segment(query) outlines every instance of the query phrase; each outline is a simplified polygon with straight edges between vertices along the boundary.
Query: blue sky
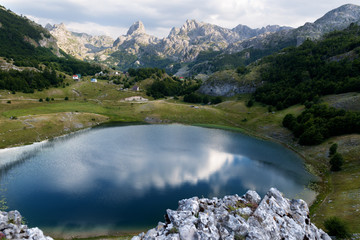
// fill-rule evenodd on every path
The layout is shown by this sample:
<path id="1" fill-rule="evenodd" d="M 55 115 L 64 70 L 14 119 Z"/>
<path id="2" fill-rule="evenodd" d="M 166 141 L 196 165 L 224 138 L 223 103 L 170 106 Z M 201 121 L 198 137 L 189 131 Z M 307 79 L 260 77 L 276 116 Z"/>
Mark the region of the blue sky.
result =
<path id="1" fill-rule="evenodd" d="M 167 36 L 171 28 L 182 26 L 187 19 L 195 19 L 199 21 L 215 24 L 223 27 L 232 28 L 240 24 L 248 25 L 253 28 L 276 24 L 285 26 L 297 27 L 302 25 L 306 22 L 312 22 L 321 17 L 327 12 L 342 5 L 350 3 L 359 5 L 359 1 L 328 0 L 215 0 L 111 0 L 16 0 L 1 0 L 0 4 L 18 14 L 22 14 L 43 25 L 47 23 L 55 24 L 63 22 L 69 30 L 97 35 L 104 34 L 115 38 L 126 33 L 131 24 L 136 21 L 140 20 L 144 23 L 147 33 L 160 37 Z"/>

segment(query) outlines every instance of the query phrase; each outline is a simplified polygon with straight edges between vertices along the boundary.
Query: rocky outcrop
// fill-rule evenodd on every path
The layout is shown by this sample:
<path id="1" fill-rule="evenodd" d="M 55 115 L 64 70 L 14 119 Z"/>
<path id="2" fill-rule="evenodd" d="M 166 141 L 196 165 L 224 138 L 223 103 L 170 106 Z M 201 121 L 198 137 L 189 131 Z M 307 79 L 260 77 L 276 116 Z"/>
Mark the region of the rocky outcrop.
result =
<path id="1" fill-rule="evenodd" d="M 262 83 L 251 79 L 249 80 L 247 76 L 239 76 L 239 74 L 234 71 L 229 70 L 227 71 L 219 71 L 211 75 L 208 79 L 204 80 L 201 86 L 198 91 L 203 94 L 214 96 L 224 96 L 229 97 L 233 96 L 237 94 L 247 93 L 251 93 L 255 92 L 257 87 L 261 86 Z"/>
<path id="2" fill-rule="evenodd" d="M 251 190 L 241 197 L 236 195 L 232 196 L 226 196 L 222 199 L 214 198 L 210 199 L 193 197 L 179 201 L 179 206 L 176 211 L 168 209 L 165 216 L 165 223 L 159 223 L 157 227 L 132 238 L 132 240 L 169 239 L 230 239 L 248 239 L 266 240 L 270 239 L 274 240 L 287 239 L 301 240 L 306 239 L 317 239 L 332 240 L 323 230 L 319 229 L 310 221 L 308 205 L 302 200 L 291 200 L 284 198 L 280 192 L 275 188 L 271 188 L 262 200 L 256 192 Z"/>
<path id="3" fill-rule="evenodd" d="M 211 85 L 206 84 L 206 83 L 202 85 L 199 89 L 199 92 L 206 95 L 215 96 L 222 96 L 229 97 L 233 96 L 237 94 L 250 93 L 254 93 L 256 90 L 256 85 L 252 84 L 241 85 L 240 83 L 222 82 L 218 82 Z"/>
<path id="4" fill-rule="evenodd" d="M 12 211 L 8 212 L 0 212 L 0 239 L 19 239 L 42 240 L 52 240 L 52 238 L 44 235 L 42 231 L 38 228 L 28 228 L 27 225 L 23 225 L 22 221 L 22 217 L 18 211 Z"/>

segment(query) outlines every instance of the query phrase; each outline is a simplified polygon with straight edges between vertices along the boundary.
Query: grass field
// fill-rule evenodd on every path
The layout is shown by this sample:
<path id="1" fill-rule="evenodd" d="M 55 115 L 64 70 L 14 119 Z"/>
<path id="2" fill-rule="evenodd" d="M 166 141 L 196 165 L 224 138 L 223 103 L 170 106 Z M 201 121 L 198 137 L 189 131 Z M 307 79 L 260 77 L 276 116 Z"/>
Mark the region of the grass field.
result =
<path id="1" fill-rule="evenodd" d="M 143 122 L 147 120 L 154 123 L 178 123 L 220 128 L 236 131 L 282 143 L 304 157 L 306 166 L 310 172 L 321 177 L 323 181 L 315 186 L 320 193 L 311 209 L 312 221 L 322 228 L 324 219 L 334 215 L 342 218 L 349 226 L 352 232 L 360 233 L 360 135 L 352 135 L 335 137 L 315 147 L 304 147 L 297 144 L 290 132 L 281 125 L 283 117 L 288 113 L 299 115 L 305 107 L 298 105 L 281 111 L 269 112 L 267 107 L 257 103 L 251 108 L 246 107 L 246 103 L 250 96 L 246 95 L 228 99 L 224 102 L 215 106 L 205 105 L 192 105 L 171 99 L 159 100 L 141 103 L 121 101 L 126 97 L 133 96 L 142 96 L 147 98 L 144 92 L 118 91 L 117 86 L 100 81 L 99 83 L 79 82 L 73 83 L 64 88 L 51 89 L 31 94 L 10 94 L 6 91 L 0 91 L 0 148 L 20 145 L 43 140 L 109 121 L 132 122 Z M 329 171 L 328 149 L 335 141 L 339 146 L 338 151 L 344 156 L 345 164 L 342 171 L 335 173 Z M 358 94 L 352 93 L 338 96 L 328 96 L 323 99 L 330 105 L 337 106 L 357 99 Z M 38 98 L 54 97 L 54 101 L 46 102 L 39 102 Z M 351 106 L 352 110 L 357 110 L 359 104 L 356 100 Z M 67 95 L 71 99 L 68 101 L 63 100 Z"/>

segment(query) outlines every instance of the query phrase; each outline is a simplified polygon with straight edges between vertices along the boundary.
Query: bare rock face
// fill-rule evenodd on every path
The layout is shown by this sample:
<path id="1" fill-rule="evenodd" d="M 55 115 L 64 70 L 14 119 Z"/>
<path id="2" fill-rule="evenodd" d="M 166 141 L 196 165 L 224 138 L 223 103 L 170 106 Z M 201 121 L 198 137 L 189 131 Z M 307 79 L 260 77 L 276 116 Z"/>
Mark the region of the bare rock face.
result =
<path id="1" fill-rule="evenodd" d="M 46 27 L 52 35 L 57 41 L 58 46 L 65 52 L 79 59 L 87 59 L 94 60 L 97 55 L 101 59 L 101 51 L 111 48 L 114 41 L 111 37 L 105 36 L 92 36 L 88 34 L 84 33 L 78 33 L 72 32 L 67 30 L 66 26 L 62 23 L 60 24 L 55 24 L 53 25 L 47 24 Z"/>
<path id="2" fill-rule="evenodd" d="M 306 239 L 314 239 L 332 240 L 323 230 L 317 228 L 309 219 L 309 210 L 307 204 L 302 200 L 291 200 L 284 198 L 280 192 L 275 188 L 271 188 L 262 200 L 256 192 L 251 190 L 241 197 L 237 195 L 231 196 L 226 196 L 222 199 L 215 198 L 211 199 L 193 197 L 179 201 L 179 206 L 176 211 L 168 209 L 165 216 L 166 223 L 159 223 L 157 227 L 132 238 L 132 240 L 169 239 L 242 239 L 276 240 L 287 239 L 301 240 Z"/>
<path id="3" fill-rule="evenodd" d="M 145 34 L 146 32 L 145 33 L 145 28 L 142 22 L 140 21 L 138 21 L 134 23 L 129 29 L 127 33 L 127 35 L 140 34 Z"/>
<path id="4" fill-rule="evenodd" d="M 38 228 L 28 228 L 27 225 L 23 225 L 22 222 L 22 217 L 19 212 L 15 210 L 16 211 L 4 212 L 0 212 L 0 238 L 3 239 L 3 238 L 8 239 L 18 239 L 41 240 L 53 240 L 52 238 L 44 235 L 42 231 Z"/>
<path id="5" fill-rule="evenodd" d="M 224 50 L 231 44 L 247 38 L 268 32 L 278 31 L 283 28 L 276 26 L 270 26 L 260 29 L 252 29 L 247 27 L 246 31 L 241 30 L 240 28 L 228 29 L 216 25 L 195 21 L 197 20 L 188 20 L 179 28 L 173 27 L 168 36 L 162 39 L 146 34 L 144 25 L 139 21 L 134 23 L 128 30 L 127 35 L 121 36 L 114 42 L 114 47 L 120 50 L 124 50 L 129 53 L 137 55 L 141 46 L 145 51 L 145 52 L 179 61 L 192 61 L 201 51 L 205 51 L 210 49 L 215 50 Z"/>
<path id="6" fill-rule="evenodd" d="M 159 40 L 157 37 L 147 34 L 144 26 L 142 22 L 141 21 L 137 21 L 130 27 L 126 35 L 121 36 L 117 38 L 113 44 L 113 47 L 116 49 L 122 50 L 126 52 L 131 54 L 136 55 L 138 54 L 141 47 L 151 47 L 159 42 Z"/>
<path id="7" fill-rule="evenodd" d="M 237 73 L 230 71 L 219 71 L 219 72 L 212 74 L 209 78 L 204 81 L 198 91 L 203 94 L 214 96 L 223 96 L 230 97 L 242 93 L 251 93 L 255 92 L 256 88 L 262 84 L 261 82 L 249 81 L 240 78 Z"/>

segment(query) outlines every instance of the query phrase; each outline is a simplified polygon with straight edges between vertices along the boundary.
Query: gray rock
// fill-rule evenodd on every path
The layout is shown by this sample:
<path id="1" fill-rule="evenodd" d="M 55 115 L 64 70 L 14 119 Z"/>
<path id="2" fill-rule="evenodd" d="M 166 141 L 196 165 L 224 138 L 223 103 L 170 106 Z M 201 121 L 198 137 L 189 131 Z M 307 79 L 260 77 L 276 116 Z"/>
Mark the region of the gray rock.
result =
<path id="1" fill-rule="evenodd" d="M 199 199 L 196 197 L 190 199 L 186 199 L 179 201 L 179 205 L 178 210 L 185 211 L 191 211 L 193 215 L 194 214 L 198 212 L 199 212 Z"/>
<path id="2" fill-rule="evenodd" d="M 28 228 L 27 225 L 22 225 L 22 217 L 21 215 L 18 211 L 14 210 L 16 211 L 4 212 L 0 212 L 0 229 L 7 239 L 19 239 L 42 240 L 52 240 L 52 238 L 50 237 L 45 236 L 42 231 L 38 228 Z"/>
<path id="3" fill-rule="evenodd" d="M 251 203 L 258 204 L 260 203 L 261 199 L 261 198 L 257 192 L 252 190 L 248 190 L 244 196 L 245 199 Z"/>
<path id="4" fill-rule="evenodd" d="M 157 227 L 148 231 L 147 234 L 142 233 L 138 236 L 133 238 L 133 240 L 146 239 L 213 239 L 228 239 L 243 238 L 248 240 L 257 239 L 265 240 L 272 239 L 276 240 L 287 239 L 301 240 L 306 239 L 316 239 L 331 240 L 325 232 L 317 228 L 310 220 L 309 215 L 309 210 L 306 203 L 302 200 L 290 200 L 286 198 L 275 188 L 271 188 L 267 193 L 262 200 L 258 194 L 254 191 L 248 191 L 242 198 L 237 195 L 226 196 L 222 199 L 204 199 L 192 198 L 179 201 L 179 206 L 177 211 L 167 209 L 167 224 L 159 223 Z"/>

